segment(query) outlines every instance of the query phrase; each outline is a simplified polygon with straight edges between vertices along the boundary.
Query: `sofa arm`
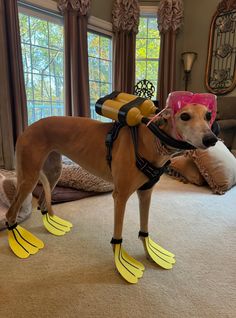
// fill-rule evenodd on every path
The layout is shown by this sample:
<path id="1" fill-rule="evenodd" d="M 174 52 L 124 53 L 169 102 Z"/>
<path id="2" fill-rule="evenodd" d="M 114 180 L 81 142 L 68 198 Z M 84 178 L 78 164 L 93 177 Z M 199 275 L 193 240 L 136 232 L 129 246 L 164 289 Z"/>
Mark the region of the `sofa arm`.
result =
<path id="1" fill-rule="evenodd" d="M 231 129 L 236 128 L 236 119 L 227 119 L 223 120 L 224 119 L 220 120 L 217 121 L 219 125 L 221 130 L 227 130 Z"/>

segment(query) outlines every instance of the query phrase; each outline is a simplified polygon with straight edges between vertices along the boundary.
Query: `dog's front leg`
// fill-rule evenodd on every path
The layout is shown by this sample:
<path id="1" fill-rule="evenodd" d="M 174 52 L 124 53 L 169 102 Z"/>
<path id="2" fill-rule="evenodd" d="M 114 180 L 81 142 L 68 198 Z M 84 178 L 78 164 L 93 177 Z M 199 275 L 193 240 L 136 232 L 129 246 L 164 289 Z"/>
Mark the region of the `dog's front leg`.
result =
<path id="1" fill-rule="evenodd" d="M 171 269 L 175 262 L 174 255 L 163 248 L 158 244 L 153 241 L 150 237 L 148 231 L 148 227 L 149 211 L 151 199 L 152 189 L 146 190 L 137 190 L 139 200 L 140 218 L 140 228 L 139 237 L 142 241 L 147 258 L 153 260 L 157 264 L 163 268 L 167 269 Z"/>
<path id="2" fill-rule="evenodd" d="M 111 241 L 113 248 L 115 260 L 115 264 L 118 271 L 124 279 L 130 283 L 137 283 L 139 278 L 143 277 L 144 266 L 139 262 L 132 257 L 126 252 L 122 246 L 122 234 L 124 215 L 125 211 L 126 203 L 128 199 L 129 195 L 128 193 L 120 192 L 115 189 L 113 192 L 114 206 L 114 228 L 113 237 Z"/>

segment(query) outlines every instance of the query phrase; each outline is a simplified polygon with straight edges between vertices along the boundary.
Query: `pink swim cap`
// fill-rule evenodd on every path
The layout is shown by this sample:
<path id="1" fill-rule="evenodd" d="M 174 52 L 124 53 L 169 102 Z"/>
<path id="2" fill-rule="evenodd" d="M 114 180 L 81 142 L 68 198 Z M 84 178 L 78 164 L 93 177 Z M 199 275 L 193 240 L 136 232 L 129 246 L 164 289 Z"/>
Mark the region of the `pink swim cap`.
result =
<path id="1" fill-rule="evenodd" d="M 167 99 L 167 102 L 166 107 L 172 109 L 173 113 L 172 112 L 173 116 L 185 106 L 188 104 L 200 104 L 206 106 L 208 110 L 212 114 L 210 124 L 211 126 L 214 121 L 216 117 L 217 105 L 217 96 L 213 94 L 207 93 L 194 93 L 187 91 L 176 91 L 171 93 L 170 93 Z"/>

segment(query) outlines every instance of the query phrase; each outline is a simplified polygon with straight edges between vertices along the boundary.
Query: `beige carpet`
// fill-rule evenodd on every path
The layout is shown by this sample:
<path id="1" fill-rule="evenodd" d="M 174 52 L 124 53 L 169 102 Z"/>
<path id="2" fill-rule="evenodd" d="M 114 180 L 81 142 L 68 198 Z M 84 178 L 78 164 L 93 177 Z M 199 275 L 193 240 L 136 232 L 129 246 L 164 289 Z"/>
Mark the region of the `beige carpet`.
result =
<path id="1" fill-rule="evenodd" d="M 45 248 L 36 255 L 26 260 L 17 259 L 8 248 L 6 232 L 0 232 L 0 318 L 91 318 L 119 318 L 133 317 L 138 318 L 166 318 L 178 317 L 182 318 L 235 317 L 236 313 L 236 187 L 222 196 L 212 195 L 209 189 L 181 183 L 164 175 L 162 180 L 156 187 L 152 200 L 150 232 L 153 238 L 158 241 L 165 247 L 176 254 L 177 262 L 173 269 L 169 271 L 163 270 L 145 259 L 141 243 L 136 237 L 139 229 L 138 204 L 135 194 L 130 200 L 128 204 L 124 230 L 124 245 L 130 254 L 145 264 L 146 270 L 143 277 L 137 285 L 130 285 L 124 282 L 114 268 L 112 251 L 109 242 L 112 235 L 113 221 L 112 198 L 109 194 L 60 205 L 56 207 L 57 214 L 73 222 L 75 228 L 64 237 L 54 237 L 44 230 L 39 213 L 35 211 L 30 219 L 25 222 L 24 226 L 35 234 L 45 242 Z"/>

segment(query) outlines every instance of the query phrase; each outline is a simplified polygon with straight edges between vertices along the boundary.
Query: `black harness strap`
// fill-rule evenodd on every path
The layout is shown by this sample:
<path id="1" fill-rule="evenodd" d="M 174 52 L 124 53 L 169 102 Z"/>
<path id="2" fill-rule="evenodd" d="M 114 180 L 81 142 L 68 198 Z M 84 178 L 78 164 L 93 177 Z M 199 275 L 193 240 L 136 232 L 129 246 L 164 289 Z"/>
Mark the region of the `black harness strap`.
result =
<path id="1" fill-rule="evenodd" d="M 105 143 L 107 147 L 107 154 L 106 158 L 109 166 L 111 169 L 112 154 L 112 150 L 113 144 L 116 139 L 118 136 L 120 130 L 124 125 L 118 122 L 114 122 L 114 123 L 111 130 L 108 133 L 105 140 Z"/>
<path id="2" fill-rule="evenodd" d="M 166 162 L 164 166 L 158 168 L 153 165 L 147 160 L 139 155 L 138 152 L 138 143 L 137 128 L 136 126 L 134 127 L 130 127 L 132 137 L 135 151 L 136 160 L 136 164 L 137 168 L 141 171 L 148 177 L 149 181 L 139 188 L 139 190 L 146 190 L 152 188 L 159 180 L 161 176 L 166 170 L 167 166 L 170 164 L 170 160 Z"/>

